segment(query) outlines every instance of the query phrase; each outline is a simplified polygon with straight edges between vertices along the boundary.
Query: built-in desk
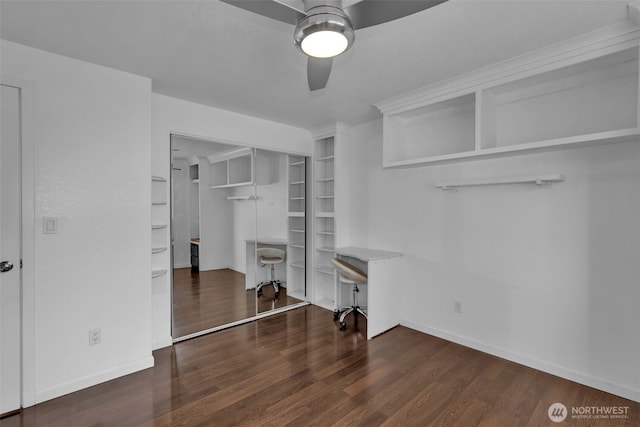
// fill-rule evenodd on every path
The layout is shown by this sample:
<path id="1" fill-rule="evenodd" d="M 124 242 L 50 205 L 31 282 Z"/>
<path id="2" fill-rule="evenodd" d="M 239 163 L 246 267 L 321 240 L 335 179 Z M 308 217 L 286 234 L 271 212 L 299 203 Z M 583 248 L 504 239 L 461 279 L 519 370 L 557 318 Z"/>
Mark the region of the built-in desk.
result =
<path id="1" fill-rule="evenodd" d="M 367 338 L 370 339 L 400 324 L 400 279 L 402 272 L 402 254 L 398 252 L 356 247 L 341 247 L 335 249 L 335 253 L 338 258 L 343 259 L 367 273 L 368 283 L 360 287 L 361 291 L 359 297 L 362 302 L 368 317 L 367 324 Z M 351 290 L 349 286 L 343 285 L 336 281 L 336 305 L 351 305 Z"/>
<path id="2" fill-rule="evenodd" d="M 286 253 L 288 241 L 284 238 L 268 237 L 260 237 L 262 238 L 246 240 L 246 267 L 245 283 L 246 289 L 252 289 L 256 288 L 257 284 L 270 279 L 270 269 L 266 267 L 262 268 L 260 263 L 256 256 L 256 242 L 257 248 L 264 247 L 272 247 L 284 250 Z M 280 280 L 286 288 L 286 261 L 279 264 L 275 264 L 276 279 Z"/>

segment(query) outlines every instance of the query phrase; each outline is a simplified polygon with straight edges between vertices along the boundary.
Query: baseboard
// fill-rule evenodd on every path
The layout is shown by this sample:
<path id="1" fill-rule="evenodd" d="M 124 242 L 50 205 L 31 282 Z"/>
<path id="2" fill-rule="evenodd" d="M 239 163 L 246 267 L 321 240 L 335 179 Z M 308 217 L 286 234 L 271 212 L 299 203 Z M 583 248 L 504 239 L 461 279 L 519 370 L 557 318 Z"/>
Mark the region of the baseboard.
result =
<path id="1" fill-rule="evenodd" d="M 153 342 L 152 343 L 152 350 L 154 351 L 163 348 L 171 346 L 173 343 L 173 339 L 170 335 L 166 337 L 162 338 Z"/>
<path id="2" fill-rule="evenodd" d="M 53 387 L 36 392 L 36 404 L 71 393 L 114 379 L 139 371 L 149 368 L 154 367 L 154 359 L 152 355 L 143 359 L 133 362 L 111 369 L 94 374 Z"/>
<path id="3" fill-rule="evenodd" d="M 174 264 L 173 267 L 174 269 L 183 268 L 191 268 L 191 264 L 189 263 L 185 263 L 187 264 Z"/>
<path id="4" fill-rule="evenodd" d="M 559 366 L 535 359 L 497 347 L 487 345 L 480 342 L 439 329 L 434 328 L 413 322 L 402 320 L 400 325 L 431 335 L 486 353 L 544 372 L 581 384 L 632 400 L 636 402 L 640 402 L 640 391 L 627 386 L 612 383 L 606 380 L 575 371 Z"/>

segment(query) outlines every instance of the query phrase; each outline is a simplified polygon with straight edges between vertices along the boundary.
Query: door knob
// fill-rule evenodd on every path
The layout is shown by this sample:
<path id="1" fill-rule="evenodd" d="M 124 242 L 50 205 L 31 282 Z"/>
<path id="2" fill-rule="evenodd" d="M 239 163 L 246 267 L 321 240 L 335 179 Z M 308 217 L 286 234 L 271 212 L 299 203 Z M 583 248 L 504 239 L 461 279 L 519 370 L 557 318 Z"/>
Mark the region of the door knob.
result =
<path id="1" fill-rule="evenodd" d="M 9 261 L 3 261 L 1 262 L 0 263 L 0 272 L 7 272 L 13 269 L 13 264 Z"/>

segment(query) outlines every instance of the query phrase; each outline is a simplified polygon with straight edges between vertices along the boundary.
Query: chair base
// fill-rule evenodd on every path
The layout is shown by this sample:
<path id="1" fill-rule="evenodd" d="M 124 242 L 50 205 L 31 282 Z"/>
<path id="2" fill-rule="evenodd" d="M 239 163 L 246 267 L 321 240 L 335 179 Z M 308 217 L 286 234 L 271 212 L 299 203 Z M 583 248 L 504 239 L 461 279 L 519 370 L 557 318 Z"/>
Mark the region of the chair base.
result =
<path id="1" fill-rule="evenodd" d="M 262 296 L 263 291 L 263 287 L 272 285 L 274 288 L 275 294 L 275 298 L 278 298 L 280 293 L 281 281 L 275 280 L 276 281 L 271 280 L 269 281 L 260 282 L 256 288 L 257 295 L 258 297 Z"/>
<path id="2" fill-rule="evenodd" d="M 342 331 L 346 330 L 346 324 L 345 320 L 348 315 L 352 313 L 354 314 L 354 318 L 357 323 L 358 314 L 362 315 L 365 319 L 369 319 L 368 318 L 367 314 L 362 310 L 360 306 L 352 306 L 342 310 L 334 310 L 333 317 L 334 321 L 339 320 L 339 329 Z"/>

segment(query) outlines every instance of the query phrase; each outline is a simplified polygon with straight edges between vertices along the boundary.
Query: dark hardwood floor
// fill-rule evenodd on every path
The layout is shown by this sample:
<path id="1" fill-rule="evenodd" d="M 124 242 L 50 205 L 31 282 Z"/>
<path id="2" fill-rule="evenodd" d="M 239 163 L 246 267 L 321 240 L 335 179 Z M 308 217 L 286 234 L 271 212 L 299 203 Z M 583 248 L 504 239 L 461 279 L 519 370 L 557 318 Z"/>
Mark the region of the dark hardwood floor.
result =
<path id="1" fill-rule="evenodd" d="M 256 308 L 260 313 L 291 304 L 300 302 L 300 300 L 287 296 L 286 288 L 282 288 L 279 297 L 275 298 L 273 286 L 266 287 L 256 306 L 256 294 L 255 289 L 245 290 L 245 275 L 230 269 L 221 269 L 191 273 L 191 268 L 180 268 L 174 270 L 173 283 L 173 337 L 179 337 L 243 319 L 256 316 Z"/>
<path id="2" fill-rule="evenodd" d="M 187 341 L 154 352 L 156 364 L 153 368 L 37 405 L 0 422 L 3 427 L 28 426 L 326 426 L 334 425 L 389 426 L 597 426 L 640 425 L 640 404 L 574 383 L 403 327 L 397 327 L 371 341 L 366 341 L 365 322 L 361 319 L 356 330 L 350 318 L 347 330 L 341 333 L 332 319 L 332 313 L 314 306 L 308 306 Z M 628 407 L 628 419 L 604 420 L 568 420 L 558 424 L 551 422 L 547 414 L 549 406 L 557 401 L 568 407 L 605 406 Z"/>

